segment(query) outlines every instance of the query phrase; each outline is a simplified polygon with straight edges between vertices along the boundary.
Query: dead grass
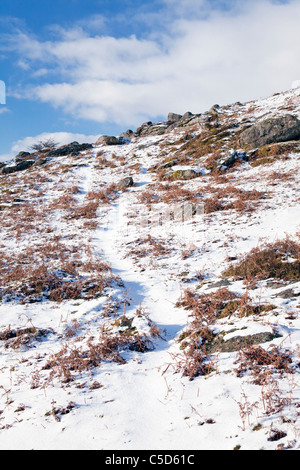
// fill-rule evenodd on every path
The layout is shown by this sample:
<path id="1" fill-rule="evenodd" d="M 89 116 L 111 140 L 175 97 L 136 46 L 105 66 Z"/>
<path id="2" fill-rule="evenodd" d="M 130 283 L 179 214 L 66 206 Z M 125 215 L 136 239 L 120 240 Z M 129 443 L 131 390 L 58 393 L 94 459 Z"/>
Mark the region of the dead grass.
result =
<path id="1" fill-rule="evenodd" d="M 50 329 L 43 329 L 34 327 L 34 326 L 22 328 L 12 329 L 11 330 L 10 326 L 4 330 L 0 334 L 0 341 L 4 341 L 4 347 L 8 349 L 19 349 L 24 346 L 29 347 L 33 345 L 34 341 L 40 341 L 50 333 L 53 331 Z"/>
<path id="2" fill-rule="evenodd" d="M 150 319 L 148 320 L 149 328 L 149 335 L 139 332 L 136 328 L 132 328 L 132 320 L 124 314 L 111 323 L 104 324 L 101 328 L 98 337 L 92 336 L 85 338 L 84 336 L 78 337 L 76 343 L 65 342 L 62 347 L 58 352 L 52 354 L 43 366 L 42 370 L 50 371 L 47 382 L 51 382 L 55 378 L 64 383 L 72 382 L 80 374 L 98 367 L 105 361 L 114 362 L 118 364 L 124 364 L 127 362 L 123 354 L 127 351 L 132 351 L 143 353 L 153 349 L 152 338 L 161 336 L 161 331 Z M 140 307 L 136 312 L 137 316 L 147 317 Z M 74 336 L 73 327 L 69 333 L 69 330 L 66 339 Z M 75 329 L 75 334 L 79 331 L 78 325 L 73 325 Z M 85 344 L 82 345 L 78 344 L 80 341 Z M 118 331 L 114 330 L 117 326 Z"/>
<path id="3" fill-rule="evenodd" d="M 199 199 L 199 192 L 190 190 L 182 187 L 184 185 L 179 182 L 174 184 L 170 183 L 157 183 L 151 186 L 147 189 L 140 193 L 137 198 L 137 201 L 148 206 L 158 203 L 162 202 L 166 204 L 172 203 L 187 202 L 197 202 Z"/>
<path id="4" fill-rule="evenodd" d="M 133 258 L 138 261 L 142 258 L 148 257 L 158 258 L 165 257 L 170 254 L 172 250 L 165 240 L 153 237 L 149 234 L 144 238 L 139 238 L 129 243 L 130 248 L 127 252 L 126 256 Z"/>
<path id="5" fill-rule="evenodd" d="M 0 213 L 0 221 L 4 235 L 9 240 L 11 248 L 7 249 L 6 241 L 0 251 L 0 298 L 7 301 L 34 302 L 46 299 L 57 302 L 68 299 L 93 298 L 98 296 L 116 280 L 109 267 L 100 257 L 91 251 L 86 235 L 86 230 L 95 230 L 98 223 L 98 209 L 101 204 L 110 204 L 116 196 L 115 185 L 107 185 L 86 194 L 82 201 L 76 173 L 71 172 L 58 179 L 61 174 L 59 165 L 49 165 L 46 170 L 41 169 L 18 175 L 6 175 L 0 179 L 0 199 L 5 204 Z"/>
<path id="6" fill-rule="evenodd" d="M 285 160 L 289 158 L 289 154 L 293 152 L 299 152 L 299 142 L 288 142 L 286 143 L 278 143 L 266 145 L 261 147 L 251 154 L 249 161 L 253 166 L 266 165 L 264 164 L 272 163 L 278 159 Z"/>
<path id="7" fill-rule="evenodd" d="M 258 205 L 259 201 L 267 197 L 267 191 L 248 190 L 244 190 L 231 185 L 220 187 L 216 187 L 208 186 L 206 189 L 206 193 L 210 193 L 211 196 L 204 198 L 204 205 L 205 213 L 211 213 L 226 210 L 234 210 L 238 212 L 252 212 Z"/>
<path id="8" fill-rule="evenodd" d="M 293 281 L 300 281 L 300 243 L 287 237 L 285 240 L 267 244 L 253 249 L 240 261 L 224 271 L 223 275 L 227 277 L 233 277 L 236 279 L 243 279 L 249 283 L 271 278 Z"/>
<path id="9" fill-rule="evenodd" d="M 180 370 L 191 379 L 199 375 L 210 373 L 212 369 L 212 365 L 211 354 L 218 351 L 220 349 L 223 339 L 222 335 L 219 337 L 213 333 L 213 326 L 219 319 L 235 317 L 246 317 L 255 315 L 258 316 L 275 307 L 271 305 L 257 305 L 253 304 L 247 294 L 242 296 L 236 294 L 225 288 L 221 288 L 216 291 L 208 294 L 198 294 L 188 289 L 185 290 L 176 304 L 177 307 L 182 307 L 190 311 L 190 322 L 178 339 L 180 344 L 180 348 L 183 352 L 179 360 Z"/>
<path id="10" fill-rule="evenodd" d="M 250 346 L 250 347 L 242 349 L 239 354 L 239 360 L 241 361 L 240 368 L 238 372 L 240 376 L 242 370 L 245 371 L 251 370 L 253 375 L 255 375 L 255 383 L 258 383 L 263 377 L 262 372 L 262 368 L 265 367 L 272 371 L 282 371 L 290 373 L 294 371 L 290 368 L 292 361 L 290 352 L 282 350 L 278 347 L 273 346 L 269 351 L 260 346 Z"/>
<path id="11" fill-rule="evenodd" d="M 1 278 L 0 291 L 0 296 L 7 301 L 15 299 L 24 302 L 32 302 L 47 299 L 60 302 L 65 299 L 92 298 L 101 294 L 106 287 L 116 280 L 111 271 L 110 267 L 97 255 L 92 253 L 87 245 L 72 245 L 66 246 L 59 237 L 55 241 L 42 244 L 36 243 L 19 252 L 15 251 L 11 254 L 2 251 L 0 262 L 0 274 Z"/>
<path id="12" fill-rule="evenodd" d="M 207 168 L 213 171 L 217 169 L 219 159 L 222 151 L 226 150 L 230 144 L 230 139 L 233 143 L 234 138 L 231 130 L 234 128 L 234 122 L 227 121 L 218 126 L 214 123 L 208 123 L 202 133 L 184 142 L 174 156 L 181 162 L 185 160 L 187 154 L 190 161 L 197 161 L 204 157 L 209 157 L 206 161 Z"/>
<path id="13" fill-rule="evenodd" d="M 252 383 L 262 388 L 260 394 L 264 413 L 268 416 L 279 414 L 283 417 L 283 411 L 286 406 L 291 407 L 295 402 L 293 397 L 293 393 L 296 386 L 294 379 L 295 368 L 293 364 L 291 352 L 283 349 L 279 346 L 272 345 L 268 350 L 260 346 L 252 346 L 243 349 L 238 353 L 236 363 L 239 367 L 234 371 L 239 378 L 245 375 L 250 376 Z M 282 390 L 280 387 L 280 380 L 287 379 L 288 389 Z M 267 440 L 278 440 L 273 436 Z"/>
<path id="14" fill-rule="evenodd" d="M 231 184 L 222 184 L 219 186 L 213 186 L 210 184 L 206 186 L 200 186 L 192 190 L 184 187 L 184 183 L 156 183 L 139 194 L 137 198 L 138 202 L 146 205 L 149 207 L 153 204 L 159 203 L 170 204 L 175 204 L 183 202 L 198 203 L 204 203 L 204 213 L 209 214 L 220 211 L 229 210 L 233 210 L 240 213 L 249 213 L 255 210 L 261 201 L 266 199 L 269 194 L 267 191 L 259 191 L 255 189 L 249 190 L 241 189 Z M 224 183 L 226 179 L 219 177 L 220 183 Z"/>

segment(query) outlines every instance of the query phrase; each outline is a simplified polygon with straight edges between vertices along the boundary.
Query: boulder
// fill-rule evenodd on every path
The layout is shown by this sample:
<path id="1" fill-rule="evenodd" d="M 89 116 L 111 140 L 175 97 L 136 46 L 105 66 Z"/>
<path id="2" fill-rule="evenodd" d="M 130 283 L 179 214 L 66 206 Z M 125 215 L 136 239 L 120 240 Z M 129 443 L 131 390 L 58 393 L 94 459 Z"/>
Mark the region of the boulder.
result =
<path id="1" fill-rule="evenodd" d="M 47 153 L 47 157 L 54 157 L 72 155 L 78 155 L 79 152 L 82 151 L 92 148 L 92 144 L 86 143 L 80 144 L 77 142 L 72 142 L 72 143 L 60 147 Z"/>
<path id="2" fill-rule="evenodd" d="M 217 334 L 212 341 L 208 344 L 206 344 L 206 349 L 209 354 L 212 354 L 216 352 L 232 352 L 241 350 L 243 348 L 247 348 L 251 346 L 273 341 L 276 337 L 277 338 L 282 336 L 276 333 L 266 332 L 261 332 L 250 335 L 244 336 L 235 336 L 227 340 L 223 340 L 224 334 L 222 333 Z"/>
<path id="3" fill-rule="evenodd" d="M 193 113 L 192 113 L 188 111 L 182 116 L 183 121 L 184 120 L 189 119 L 193 117 L 194 116 Z"/>
<path id="4" fill-rule="evenodd" d="M 144 123 L 139 127 L 138 127 L 133 135 L 138 137 L 142 136 L 157 135 L 162 135 L 171 130 L 179 126 L 181 127 L 187 125 L 195 116 L 190 112 L 186 112 L 183 116 L 179 114 L 171 113 L 168 114 L 168 121 L 161 121 L 154 123 L 150 121 Z"/>
<path id="5" fill-rule="evenodd" d="M 213 107 L 212 105 L 208 112 L 211 114 L 218 114 L 219 112 L 220 106 L 218 104 L 214 104 Z"/>
<path id="6" fill-rule="evenodd" d="M 277 297 L 283 298 L 284 299 L 288 299 L 300 296 L 300 292 L 296 293 L 293 289 L 289 288 L 290 289 L 286 289 L 275 295 Z"/>
<path id="7" fill-rule="evenodd" d="M 192 169 L 182 169 L 178 170 L 178 169 L 168 174 L 168 178 L 171 180 L 188 180 L 193 179 L 199 176 L 199 173 Z"/>
<path id="8" fill-rule="evenodd" d="M 139 136 L 141 135 L 145 135 L 145 133 L 147 133 L 152 126 L 152 121 L 150 121 L 143 123 L 141 126 L 136 129 L 135 135 Z"/>
<path id="9" fill-rule="evenodd" d="M 20 171 L 22 171 L 32 166 L 35 162 L 35 160 L 24 160 L 13 166 L 6 166 L 2 168 L 2 174 L 8 174 Z"/>
<path id="10" fill-rule="evenodd" d="M 159 122 L 157 123 L 152 125 L 148 127 L 146 127 L 141 131 L 140 136 L 157 135 L 163 135 L 166 131 L 170 129 L 170 125 L 169 127 L 165 122 Z"/>
<path id="11" fill-rule="evenodd" d="M 128 142 L 134 135 L 134 132 L 130 129 L 129 129 L 124 132 L 120 134 L 120 139 Z"/>
<path id="12" fill-rule="evenodd" d="M 228 168 L 231 168 L 234 164 L 236 162 L 237 154 L 234 153 L 224 161 L 222 165 Z"/>
<path id="13" fill-rule="evenodd" d="M 117 187 L 118 190 L 123 190 L 134 185 L 134 182 L 132 177 L 125 177 L 118 182 Z"/>
<path id="14" fill-rule="evenodd" d="M 293 115 L 287 114 L 279 117 L 267 119 L 256 123 L 242 131 L 239 138 L 239 144 L 241 147 L 246 146 L 253 147 L 251 148 L 260 147 L 269 144 L 293 140 L 298 140 L 300 137 L 300 120 Z"/>
<path id="15" fill-rule="evenodd" d="M 199 176 L 199 175 L 195 170 L 191 169 L 184 169 L 186 170 L 181 170 L 181 175 L 183 180 L 186 180 L 193 179 Z"/>
<path id="16" fill-rule="evenodd" d="M 170 122 L 174 122 L 180 120 L 182 117 L 182 115 L 170 112 L 168 115 L 168 121 Z"/>
<path id="17" fill-rule="evenodd" d="M 221 162 L 218 168 L 220 170 L 226 170 L 233 167 L 237 161 L 241 162 L 245 162 L 249 161 L 249 157 L 246 152 L 238 152 L 234 150 L 231 154 L 231 155 L 225 158 L 225 160 L 221 161 Z"/>
<path id="18" fill-rule="evenodd" d="M 111 136 L 103 135 L 96 141 L 95 145 L 120 145 L 123 143 L 123 139 L 121 139 L 115 136 Z"/>

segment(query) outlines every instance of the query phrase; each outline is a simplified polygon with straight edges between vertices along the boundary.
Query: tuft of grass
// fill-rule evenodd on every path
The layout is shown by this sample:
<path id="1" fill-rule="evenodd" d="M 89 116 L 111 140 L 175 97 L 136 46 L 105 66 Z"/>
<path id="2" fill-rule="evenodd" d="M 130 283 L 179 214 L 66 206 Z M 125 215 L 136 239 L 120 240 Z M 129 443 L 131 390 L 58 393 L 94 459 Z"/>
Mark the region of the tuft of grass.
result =
<path id="1" fill-rule="evenodd" d="M 249 161 L 253 167 L 266 164 L 274 162 L 276 160 L 281 159 L 283 160 L 288 158 L 289 153 L 294 152 L 299 152 L 299 142 L 289 142 L 287 143 L 278 143 L 265 145 L 254 151 L 251 155 Z"/>
<path id="2" fill-rule="evenodd" d="M 50 329 L 41 329 L 33 326 L 29 327 L 13 329 L 9 327 L 0 333 L 0 341 L 5 341 L 5 348 L 18 349 L 24 346 L 28 347 L 32 344 L 34 340 L 39 341 L 53 331 Z"/>
<path id="3" fill-rule="evenodd" d="M 257 247 L 251 250 L 240 262 L 232 265 L 222 273 L 226 277 L 232 277 L 236 279 L 243 279 L 248 282 L 257 281 L 271 278 L 292 281 L 300 281 L 300 244 L 290 238 L 286 238 L 285 240 L 267 244 L 261 247 Z"/>

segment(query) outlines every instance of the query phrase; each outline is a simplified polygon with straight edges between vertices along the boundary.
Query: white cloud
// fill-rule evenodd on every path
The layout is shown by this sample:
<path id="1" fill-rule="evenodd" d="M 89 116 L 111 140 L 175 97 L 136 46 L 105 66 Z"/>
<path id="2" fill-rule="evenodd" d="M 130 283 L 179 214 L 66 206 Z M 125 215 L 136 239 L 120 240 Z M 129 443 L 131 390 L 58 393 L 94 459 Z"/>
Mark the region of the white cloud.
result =
<path id="1" fill-rule="evenodd" d="M 139 39 L 135 36 L 123 38 L 90 35 L 82 26 L 63 32 L 57 40 L 43 42 L 24 33 L 14 38 L 14 45 L 25 64 L 29 62 L 39 70 L 56 72 L 57 79 L 51 83 L 42 83 L 27 90 L 27 97 L 48 103 L 75 117 L 102 122 L 106 121 L 122 124 L 127 127 L 140 124 L 143 120 L 165 115 L 170 111 L 183 113 L 187 111 L 202 112 L 216 102 L 222 104 L 265 96 L 288 88 L 293 79 L 300 74 L 299 24 L 300 16 L 300 3 L 296 0 L 281 4 L 270 1 L 232 1 L 232 8 L 226 11 L 209 9 L 210 2 L 202 0 L 196 4 L 190 0 L 164 0 L 167 7 L 164 31 L 159 24 L 148 38 Z M 98 17 L 99 24 L 103 24 L 103 18 Z"/>
<path id="2" fill-rule="evenodd" d="M 29 136 L 14 142 L 9 153 L 0 155 L 0 161 L 4 162 L 12 160 L 20 151 L 31 151 L 31 146 L 41 141 L 45 141 L 51 139 L 56 142 L 59 146 L 62 145 L 67 144 L 74 141 L 78 141 L 80 143 L 94 143 L 99 137 L 99 135 L 86 135 L 78 133 L 60 132 L 53 132 L 51 133 L 46 132 L 33 136 Z"/>

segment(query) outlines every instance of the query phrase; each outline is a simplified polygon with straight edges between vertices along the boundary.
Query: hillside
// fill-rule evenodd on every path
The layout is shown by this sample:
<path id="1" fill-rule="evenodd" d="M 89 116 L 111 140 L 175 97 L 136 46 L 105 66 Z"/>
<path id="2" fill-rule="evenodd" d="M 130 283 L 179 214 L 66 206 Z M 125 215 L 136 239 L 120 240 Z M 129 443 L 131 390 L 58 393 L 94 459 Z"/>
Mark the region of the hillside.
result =
<path id="1" fill-rule="evenodd" d="M 0 449 L 37 449 L 218 450 L 299 449 L 300 235 L 299 159 L 300 153 L 300 87 L 261 100 L 224 106 L 214 105 L 207 113 L 181 115 L 170 113 L 166 121 L 144 124 L 119 136 L 101 136 L 94 145 L 73 143 L 59 148 L 42 148 L 33 153 L 23 152 L 0 170 L 1 261 L 0 314 Z"/>

